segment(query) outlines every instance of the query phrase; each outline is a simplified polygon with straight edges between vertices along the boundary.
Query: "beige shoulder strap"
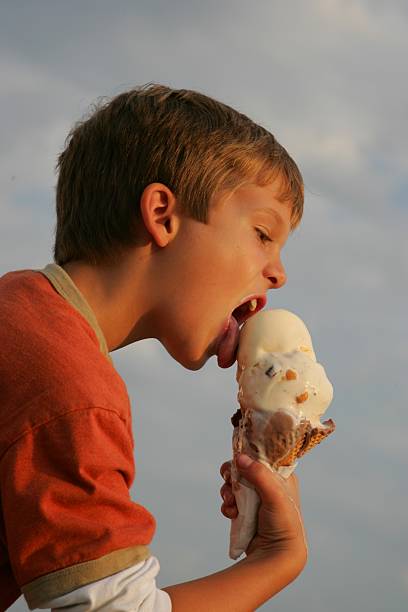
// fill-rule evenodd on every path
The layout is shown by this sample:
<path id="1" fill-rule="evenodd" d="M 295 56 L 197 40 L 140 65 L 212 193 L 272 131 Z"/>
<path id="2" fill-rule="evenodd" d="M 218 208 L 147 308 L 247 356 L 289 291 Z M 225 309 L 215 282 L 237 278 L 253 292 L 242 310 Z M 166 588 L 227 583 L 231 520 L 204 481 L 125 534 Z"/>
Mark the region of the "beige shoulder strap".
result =
<path id="1" fill-rule="evenodd" d="M 84 297 L 65 270 L 57 264 L 51 263 L 44 268 L 38 271 L 47 277 L 58 293 L 68 301 L 87 321 L 94 331 L 97 337 L 101 351 L 112 364 L 112 360 L 109 354 L 106 340 L 93 311 Z"/>

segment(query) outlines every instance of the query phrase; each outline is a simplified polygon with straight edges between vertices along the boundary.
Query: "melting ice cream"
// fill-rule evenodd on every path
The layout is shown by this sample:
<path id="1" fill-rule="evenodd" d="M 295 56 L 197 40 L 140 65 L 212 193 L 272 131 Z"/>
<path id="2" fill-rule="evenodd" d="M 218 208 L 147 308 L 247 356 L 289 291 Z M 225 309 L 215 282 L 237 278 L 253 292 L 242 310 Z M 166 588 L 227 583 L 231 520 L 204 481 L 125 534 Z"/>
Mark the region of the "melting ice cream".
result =
<path id="1" fill-rule="evenodd" d="M 310 335 L 303 321 L 291 312 L 279 309 L 259 312 L 248 320 L 241 331 L 239 342 L 237 380 L 239 387 L 238 397 L 240 408 L 232 419 L 234 427 L 233 440 L 233 453 L 244 452 L 287 477 L 291 474 L 296 465 L 296 460 L 320 442 L 335 429 L 332 419 L 321 423 L 321 418 L 332 400 L 333 389 L 322 365 L 317 362 Z M 259 501 L 256 493 L 240 480 L 233 461 L 232 470 L 233 487 L 240 515 L 232 522 L 230 556 L 236 558 L 245 551 L 256 530 L 256 520 Z"/>

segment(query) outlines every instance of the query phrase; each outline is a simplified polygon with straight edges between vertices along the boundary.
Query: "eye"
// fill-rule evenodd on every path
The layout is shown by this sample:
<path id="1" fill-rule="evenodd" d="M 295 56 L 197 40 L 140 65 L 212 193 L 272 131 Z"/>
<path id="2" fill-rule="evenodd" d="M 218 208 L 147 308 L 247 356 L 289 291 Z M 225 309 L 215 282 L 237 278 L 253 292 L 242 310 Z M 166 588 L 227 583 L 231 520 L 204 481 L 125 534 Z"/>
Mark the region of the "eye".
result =
<path id="1" fill-rule="evenodd" d="M 255 228 L 255 230 L 258 236 L 259 240 L 263 243 L 272 242 L 272 240 L 263 230 L 259 228 Z"/>

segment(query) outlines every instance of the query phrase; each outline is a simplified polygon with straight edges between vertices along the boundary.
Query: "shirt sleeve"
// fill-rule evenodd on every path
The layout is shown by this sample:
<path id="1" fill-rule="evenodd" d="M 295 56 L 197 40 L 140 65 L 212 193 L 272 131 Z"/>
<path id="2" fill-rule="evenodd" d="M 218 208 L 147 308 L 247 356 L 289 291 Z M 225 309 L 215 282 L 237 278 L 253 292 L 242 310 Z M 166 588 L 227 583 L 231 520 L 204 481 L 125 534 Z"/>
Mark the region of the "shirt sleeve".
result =
<path id="1" fill-rule="evenodd" d="M 97 610 L 101 612 L 172 612 L 171 599 L 167 593 L 157 588 L 155 579 L 160 569 L 158 560 L 154 557 L 150 557 L 149 559 L 134 566 L 104 579 L 94 582 L 56 598 L 43 602 L 39 609 L 65 610 L 63 612 L 92 612 Z"/>
<path id="2" fill-rule="evenodd" d="M 3 516 L 9 557 L 14 576 L 30 607 L 34 608 L 44 600 L 48 600 L 131 567 L 149 557 L 148 545 L 153 537 L 155 522 L 151 514 L 143 507 L 131 500 L 129 490 L 134 476 L 133 443 L 127 423 L 111 410 L 93 407 L 69 412 L 29 431 L 11 446 L 2 458 L 0 472 Z"/>

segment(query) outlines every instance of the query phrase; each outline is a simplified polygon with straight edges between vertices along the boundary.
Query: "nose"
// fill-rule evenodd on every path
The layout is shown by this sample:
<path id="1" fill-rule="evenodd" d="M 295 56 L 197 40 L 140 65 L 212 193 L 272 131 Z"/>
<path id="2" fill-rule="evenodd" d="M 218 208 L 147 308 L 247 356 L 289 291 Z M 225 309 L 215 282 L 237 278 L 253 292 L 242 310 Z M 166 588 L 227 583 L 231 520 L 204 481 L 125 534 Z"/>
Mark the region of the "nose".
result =
<path id="1" fill-rule="evenodd" d="M 286 282 L 287 278 L 285 269 L 279 256 L 278 258 L 273 261 L 269 262 L 264 271 L 264 276 L 269 280 L 271 284 L 270 288 L 275 289 L 281 288 Z"/>

